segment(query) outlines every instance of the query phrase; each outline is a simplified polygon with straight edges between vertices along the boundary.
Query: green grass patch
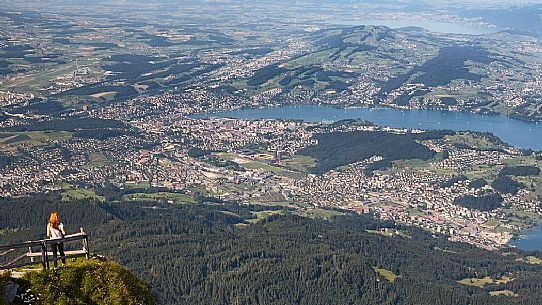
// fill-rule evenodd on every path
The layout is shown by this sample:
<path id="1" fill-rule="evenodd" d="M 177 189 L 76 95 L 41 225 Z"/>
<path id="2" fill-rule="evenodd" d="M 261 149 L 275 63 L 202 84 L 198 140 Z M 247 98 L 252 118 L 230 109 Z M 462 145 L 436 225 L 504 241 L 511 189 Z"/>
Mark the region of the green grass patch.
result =
<path id="1" fill-rule="evenodd" d="M 285 160 L 282 161 L 282 164 L 287 168 L 291 170 L 306 173 L 310 172 L 310 169 L 315 167 L 317 164 L 316 159 L 306 156 L 294 156 L 293 158 Z"/>
<path id="2" fill-rule="evenodd" d="M 29 132 L 31 138 L 35 140 L 42 141 L 57 141 L 66 140 L 72 138 L 72 133 L 67 131 L 38 131 L 34 132 Z"/>
<path id="3" fill-rule="evenodd" d="M 238 228 L 244 228 L 250 225 L 255 224 L 269 217 L 276 215 L 283 215 L 285 211 L 281 210 L 266 210 L 262 211 L 254 211 L 250 213 L 256 218 L 253 218 L 245 219 L 243 223 L 239 223 L 234 225 Z M 232 213 L 233 215 L 238 216 L 238 215 Z M 227 212 L 222 212 L 228 214 L 230 214 Z"/>
<path id="4" fill-rule="evenodd" d="M 511 296 L 509 297 L 515 296 L 513 297 L 518 296 L 515 293 L 509 290 L 500 290 L 498 291 L 493 291 L 489 292 L 491 296 Z"/>
<path id="5" fill-rule="evenodd" d="M 478 278 L 468 278 L 460 280 L 457 282 L 464 285 L 477 287 L 482 288 L 486 285 L 493 284 L 505 284 L 510 282 L 514 280 L 514 279 L 507 276 L 503 276 L 501 279 L 497 279 L 495 280 L 490 277 Z"/>
<path id="6" fill-rule="evenodd" d="M 285 213 L 281 210 L 265 210 L 267 211 L 250 212 L 259 219 L 263 219 L 276 215 L 281 215 Z"/>
<path id="7" fill-rule="evenodd" d="M 213 155 L 217 156 L 225 160 L 231 161 L 238 157 L 238 156 L 232 153 L 220 152 L 215 152 L 217 153 L 213 153 Z"/>
<path id="8" fill-rule="evenodd" d="M 539 258 L 534 256 L 528 256 L 525 258 L 525 262 L 530 263 L 528 264 L 538 265 L 542 265 L 542 259 Z"/>
<path id="9" fill-rule="evenodd" d="M 426 161 L 418 159 L 413 159 L 411 160 L 399 160 L 393 161 L 393 164 L 399 168 L 400 169 L 405 169 L 407 168 L 415 170 L 416 169 L 427 168 L 431 166 L 430 161 Z"/>
<path id="10" fill-rule="evenodd" d="M 410 216 L 425 216 L 426 214 L 421 209 L 417 208 L 408 208 L 407 211 Z"/>
<path id="11" fill-rule="evenodd" d="M 204 187 L 200 186 L 191 186 L 193 187 L 189 187 L 188 190 L 189 193 L 198 194 L 204 196 L 208 196 L 212 194 L 209 190 Z"/>
<path id="12" fill-rule="evenodd" d="M 245 183 L 237 183 L 239 184 L 234 184 L 233 186 L 236 190 L 243 191 L 251 191 L 257 189 L 258 187 L 257 185 L 253 185 Z"/>
<path id="13" fill-rule="evenodd" d="M 34 131 L 32 132 L 27 132 L 5 133 L 0 133 L 0 145 L 11 145 L 13 144 L 24 143 L 28 145 L 37 146 L 46 145 L 52 142 L 63 140 L 70 139 L 72 135 L 70 132 L 60 131 Z"/>
<path id="14" fill-rule="evenodd" d="M 500 279 L 495 280 L 495 283 L 498 284 L 507 284 L 509 282 L 513 281 L 514 279 L 507 276 L 504 276 Z"/>
<path id="15" fill-rule="evenodd" d="M 470 146 L 468 147 L 483 149 L 494 149 L 498 148 L 498 146 L 485 137 L 477 134 L 467 133 L 459 133 L 454 135 L 448 136 L 446 138 L 450 144 L 464 144 Z"/>
<path id="16" fill-rule="evenodd" d="M 343 215 L 343 213 L 339 211 L 327 209 L 313 208 L 308 208 L 306 209 L 300 209 L 296 211 L 296 215 L 297 214 L 301 216 L 312 218 L 318 218 L 329 219 L 335 216 Z"/>
<path id="17" fill-rule="evenodd" d="M 111 91 L 107 92 L 103 92 L 90 95 L 90 97 L 94 98 L 95 99 L 101 99 L 107 101 L 114 99 L 114 98 L 118 92 L 114 91 Z"/>
<path id="18" fill-rule="evenodd" d="M 84 166 L 86 168 L 90 168 L 101 167 L 106 166 L 112 163 L 109 159 L 108 160 L 102 152 L 94 152 L 89 155 L 90 163 Z"/>
<path id="19" fill-rule="evenodd" d="M 261 170 L 274 173 L 280 173 L 285 172 L 285 169 L 284 169 L 266 164 L 260 162 L 252 161 L 251 162 L 241 163 L 240 164 L 240 165 L 249 170 Z"/>
<path id="20" fill-rule="evenodd" d="M 458 281 L 458 283 L 462 284 L 463 285 L 472 286 L 481 288 L 488 284 L 492 284 L 493 283 L 493 279 L 489 277 L 484 277 L 486 278 L 466 278 Z"/>
<path id="21" fill-rule="evenodd" d="M 184 194 L 165 192 L 158 192 L 156 193 L 142 193 L 128 194 L 123 196 L 122 199 L 126 201 L 154 201 L 159 202 L 164 201 L 173 203 L 178 204 L 193 204 L 197 201 L 192 197 L 188 195 Z"/>
<path id="22" fill-rule="evenodd" d="M 52 69 L 45 69 L 36 73 L 28 74 L 22 77 L 10 80 L 7 81 L 0 85 L 0 90 L 13 90 L 13 87 L 22 92 L 30 92 L 35 94 L 40 95 L 42 89 L 54 83 L 56 77 L 61 76 L 67 73 L 72 72 L 75 68 L 75 62 L 70 62 L 66 64 L 59 64 L 49 65 Z"/>
<path id="23" fill-rule="evenodd" d="M 124 187 L 128 188 L 145 189 L 150 188 L 150 182 L 148 181 L 140 181 L 142 182 L 134 183 L 125 183 Z M 85 167 L 89 167 L 88 165 Z"/>
<path id="24" fill-rule="evenodd" d="M 88 199 L 92 200 L 105 201 L 105 197 L 97 195 L 93 190 L 85 189 L 71 189 L 69 190 L 65 190 L 62 194 L 62 201 L 79 200 Z"/>
<path id="25" fill-rule="evenodd" d="M 126 269 L 117 263 L 92 259 L 94 260 L 79 260 L 70 263 L 64 268 L 57 271 L 52 270 L 27 273 L 22 279 L 18 280 L 22 290 L 34 296 L 39 295 L 39 304 L 49 304 L 54 305 L 67 304 L 126 305 L 146 304 L 151 305 L 156 303 L 151 287 L 136 277 Z"/>
<path id="26" fill-rule="evenodd" d="M 525 227 L 526 226 L 533 224 L 535 224 L 539 222 L 540 217 L 537 213 L 533 212 L 525 211 L 520 211 L 513 209 L 503 209 L 502 211 L 507 214 L 507 218 L 512 221 L 510 222 L 513 224 Z"/>
<path id="27" fill-rule="evenodd" d="M 31 138 L 27 135 L 23 134 L 19 134 L 5 140 L 3 143 L 6 144 L 12 144 L 20 142 L 23 142 L 31 140 Z"/>
<path id="28" fill-rule="evenodd" d="M 536 161 L 533 157 L 527 156 L 515 156 L 515 157 L 508 159 L 503 160 L 503 163 L 509 165 L 532 165 L 536 163 Z"/>
<path id="29" fill-rule="evenodd" d="M 375 272 L 379 274 L 385 279 L 388 281 L 393 283 L 399 276 L 395 274 L 391 271 L 386 269 L 375 267 L 377 266 L 374 266 L 372 267 Z"/>
<path id="30" fill-rule="evenodd" d="M 245 222 L 250 224 L 254 224 L 259 222 L 271 216 L 276 215 L 283 215 L 284 213 L 284 211 L 280 210 L 265 210 L 267 211 L 250 212 L 257 218 L 246 219 Z"/>

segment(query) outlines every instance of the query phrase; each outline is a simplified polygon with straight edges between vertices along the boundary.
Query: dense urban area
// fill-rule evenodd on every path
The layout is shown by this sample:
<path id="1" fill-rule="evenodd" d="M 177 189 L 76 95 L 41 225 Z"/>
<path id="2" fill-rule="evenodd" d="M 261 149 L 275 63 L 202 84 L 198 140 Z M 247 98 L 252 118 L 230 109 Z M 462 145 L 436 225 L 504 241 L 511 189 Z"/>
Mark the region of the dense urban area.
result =
<path id="1" fill-rule="evenodd" d="M 155 304 L 351 304 L 542 305 L 542 252 L 528 251 L 514 243 L 542 222 L 542 151 L 536 151 L 541 139 L 532 139 L 532 145 L 511 144 L 489 132 L 469 131 L 476 125 L 467 120 L 461 128 L 432 130 L 416 120 L 414 128 L 395 128 L 361 119 L 305 119 L 236 117 L 236 112 L 322 108 L 344 112 L 393 110 L 401 121 L 411 112 L 474 116 L 493 124 L 495 118 L 523 126 L 529 126 L 521 138 L 537 135 L 542 119 L 542 5 L 534 1 L 453 1 L 239 0 L 217 1 L 189 0 L 0 1 L 0 288 L 0 304 Z M 71 259 L 64 269 L 48 271 L 4 267 L 27 256 L 3 245 L 44 238 L 45 223 L 53 209 L 59 212 L 67 232 L 89 232 L 83 250 L 90 259 Z M 39 257 L 29 249 L 34 264 Z"/>
<path id="2" fill-rule="evenodd" d="M 541 120 L 542 44 L 536 38 L 507 31 L 482 36 L 432 33 L 419 28 L 392 29 L 381 26 L 324 26 L 326 19 L 304 26 L 295 22 L 271 33 L 265 24 L 249 27 L 228 11 L 222 11 L 223 18 L 213 27 L 166 27 L 144 14 L 128 11 L 113 20 L 117 7 L 100 16 L 61 15 L 53 8 L 43 8 L 36 14 L 20 3 L 20 11 L 2 11 L 2 60 L 0 143 L 0 195 L 10 197 L 43 192 L 61 192 L 65 200 L 76 198 L 107 199 L 108 189 L 123 190 L 125 199 L 195 202 L 203 198 L 292 207 L 329 216 L 343 209 L 374 214 L 378 217 L 448 235 L 451 240 L 467 242 L 490 249 L 502 248 L 523 230 L 536 224 L 542 215 L 542 180 L 539 174 L 539 154 L 506 145 L 491 135 L 468 132 L 429 132 L 384 128 L 360 121 L 329 123 L 271 120 L 246 120 L 194 116 L 202 113 L 286 104 L 329 104 L 340 107 L 394 107 L 406 109 L 425 108 L 484 113 L 500 113 L 526 120 Z M 226 24 L 229 19 L 244 30 L 235 32 Z M 366 149 L 376 143 L 388 143 L 388 147 Z M 502 174 L 509 169 L 516 174 Z"/>

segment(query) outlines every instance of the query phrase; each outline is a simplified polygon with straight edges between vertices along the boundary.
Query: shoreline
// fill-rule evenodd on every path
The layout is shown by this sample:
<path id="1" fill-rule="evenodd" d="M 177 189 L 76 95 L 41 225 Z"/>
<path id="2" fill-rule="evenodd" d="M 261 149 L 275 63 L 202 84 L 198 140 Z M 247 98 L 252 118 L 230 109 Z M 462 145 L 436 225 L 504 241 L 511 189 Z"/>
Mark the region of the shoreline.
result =
<path id="1" fill-rule="evenodd" d="M 319 107 L 340 110 L 353 110 L 384 111 L 388 110 L 402 112 L 412 112 L 441 113 L 455 115 L 464 115 L 483 118 L 488 118 L 496 120 L 502 120 L 503 125 L 512 122 L 512 124 L 524 124 L 527 126 L 516 126 L 516 134 L 519 129 L 526 127 L 528 132 L 531 129 L 538 130 L 538 128 L 542 128 L 542 124 L 518 119 L 501 114 L 486 114 L 474 112 L 459 111 L 447 109 L 425 108 L 412 108 L 390 107 L 386 105 L 367 106 L 363 105 L 344 105 L 320 103 L 284 103 L 279 104 L 256 106 L 241 106 L 234 108 L 219 110 L 214 109 L 209 111 L 191 113 L 184 117 L 191 119 L 201 119 L 214 117 L 235 118 L 235 112 L 277 109 L 285 107 Z M 524 137 L 512 145 L 511 140 L 518 137 L 502 135 L 509 131 L 494 129 L 498 126 L 493 122 L 489 122 L 488 128 L 473 129 L 468 127 L 477 125 L 462 125 L 459 127 L 434 126 L 430 127 L 421 125 L 419 126 L 396 126 L 392 123 L 378 122 L 373 118 L 365 118 L 360 116 L 358 118 L 372 123 L 379 126 L 411 129 L 430 130 L 444 130 L 467 131 L 489 133 L 500 139 L 505 144 L 518 149 L 531 150 L 535 152 L 542 152 L 542 147 L 526 143 L 521 143 L 529 140 Z M 328 121 L 328 119 L 322 120 L 314 120 L 301 118 L 286 118 L 272 117 L 268 119 L 316 122 Z M 339 121 L 347 119 L 355 119 L 355 116 L 350 118 L 332 118 L 331 121 Z M 265 119 L 265 117 L 251 118 L 247 120 Z M 453 125 L 458 122 L 453 121 L 448 123 Z M 431 120 L 424 123 L 432 124 Z M 531 135 L 536 137 L 536 134 Z M 500 130 L 501 134 L 498 134 Z"/>
<path id="2" fill-rule="evenodd" d="M 190 113 L 187 117 L 198 115 L 212 114 L 237 111 L 252 109 L 261 109 L 282 107 L 291 106 L 324 106 L 336 109 L 390 109 L 411 111 L 415 110 L 420 111 L 432 111 L 454 113 L 469 114 L 492 117 L 501 117 L 527 123 L 534 123 L 535 125 L 542 124 L 542 116 L 539 120 L 533 119 L 529 119 L 522 116 L 511 115 L 495 112 L 483 113 L 474 111 L 462 110 L 456 110 L 447 108 L 425 107 L 395 106 L 392 104 L 364 105 L 340 104 L 316 103 L 312 102 L 304 103 L 297 103 L 287 102 L 285 103 L 279 103 L 270 105 L 250 106 L 242 106 L 226 109 L 214 109 L 207 111 Z"/>
<path id="3" fill-rule="evenodd" d="M 517 244 L 513 244 L 523 241 L 526 241 L 532 239 L 528 237 L 530 232 L 531 233 L 535 233 L 539 231 L 542 232 L 542 218 L 538 218 L 538 223 L 532 226 L 527 226 L 523 229 L 519 231 L 513 233 L 513 236 L 507 244 L 511 247 L 519 249 L 523 251 L 542 251 L 542 244 L 537 248 L 539 249 L 526 249 L 520 248 Z"/>

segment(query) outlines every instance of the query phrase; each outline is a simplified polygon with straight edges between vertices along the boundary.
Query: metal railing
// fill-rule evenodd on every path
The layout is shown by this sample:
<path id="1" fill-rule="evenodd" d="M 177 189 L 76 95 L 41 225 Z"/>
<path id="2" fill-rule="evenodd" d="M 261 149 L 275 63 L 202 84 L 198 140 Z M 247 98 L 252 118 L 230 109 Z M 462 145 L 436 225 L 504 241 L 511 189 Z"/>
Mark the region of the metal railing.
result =
<path id="1" fill-rule="evenodd" d="M 49 269 L 50 257 L 54 256 L 53 252 L 48 252 L 47 247 L 56 243 L 69 243 L 77 241 L 81 241 L 82 243 L 81 249 L 64 251 L 66 258 L 73 257 L 78 257 L 85 256 L 87 260 L 90 258 L 89 241 L 88 236 L 84 231 L 82 227 L 79 233 L 64 236 L 62 239 L 46 239 L 34 241 L 29 241 L 7 245 L 0 245 L 0 258 L 6 257 L 10 254 L 14 254 L 19 249 L 26 249 L 24 253 L 15 257 L 5 264 L 0 266 L 0 270 L 8 270 L 37 264 L 39 259 L 43 269 Z M 36 250 L 37 247 L 40 250 Z"/>

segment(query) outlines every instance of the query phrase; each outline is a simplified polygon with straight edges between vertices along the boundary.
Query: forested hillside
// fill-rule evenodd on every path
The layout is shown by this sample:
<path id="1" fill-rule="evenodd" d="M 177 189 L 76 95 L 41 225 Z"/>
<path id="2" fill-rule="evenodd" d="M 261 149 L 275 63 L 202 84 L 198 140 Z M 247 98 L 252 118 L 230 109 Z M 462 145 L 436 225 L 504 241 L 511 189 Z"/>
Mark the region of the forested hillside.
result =
<path id="1" fill-rule="evenodd" d="M 385 164 L 391 165 L 390 161 L 416 159 L 428 160 L 434 157 L 436 153 L 425 146 L 417 142 L 422 140 L 439 139 L 453 132 L 443 130 L 439 131 L 430 131 L 418 134 L 398 134 L 386 132 L 372 132 L 364 131 L 342 132 L 334 132 L 318 134 L 313 137 L 319 143 L 299 151 L 299 154 L 313 157 L 318 161 L 318 165 L 312 170 L 316 173 L 322 173 L 335 168 L 364 160 L 374 156 L 379 156 L 384 158 Z"/>
<path id="2" fill-rule="evenodd" d="M 364 215 L 347 214 L 327 220 L 301 217 L 295 211 L 280 207 L 247 206 L 230 203 L 172 205 L 138 202 L 117 202 L 109 203 L 75 202 L 56 204 L 55 194 L 41 197 L 5 199 L 0 204 L 1 243 L 39 236 L 43 230 L 48 214 L 52 209 L 58 209 L 68 230 L 75 230 L 82 225 L 91 233 L 91 250 L 112 258 L 152 284 L 162 304 L 413 304 L 471 305 L 502 304 L 542 304 L 542 270 L 535 257 L 536 253 L 527 254 L 514 249 L 491 252 L 465 244 L 453 243 L 419 229 L 395 226 Z M 485 285 L 478 284 L 485 277 Z"/>

